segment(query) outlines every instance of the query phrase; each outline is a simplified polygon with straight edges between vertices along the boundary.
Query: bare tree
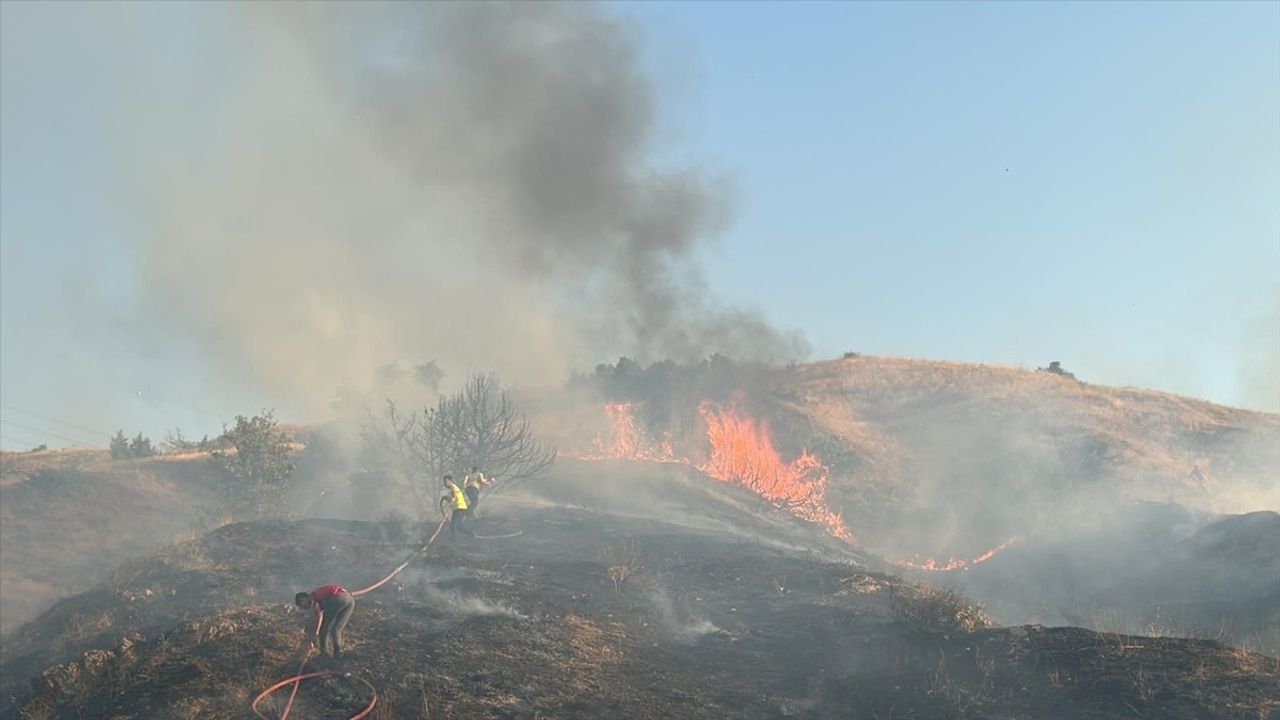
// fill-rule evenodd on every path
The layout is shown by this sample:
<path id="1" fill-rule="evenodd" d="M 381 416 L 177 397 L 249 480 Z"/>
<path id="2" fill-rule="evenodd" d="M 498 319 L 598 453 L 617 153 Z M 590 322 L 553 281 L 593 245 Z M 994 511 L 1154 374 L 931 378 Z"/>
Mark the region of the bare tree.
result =
<path id="1" fill-rule="evenodd" d="M 421 510 L 430 507 L 432 494 L 423 492 L 427 489 L 418 476 L 422 474 L 412 445 L 417 423 L 416 416 L 403 417 L 393 401 L 387 400 L 381 419 L 371 412 L 362 427 L 362 437 L 363 465 L 377 476 L 383 478 L 405 495 L 399 500 L 408 500 Z"/>
<path id="2" fill-rule="evenodd" d="M 493 375 L 473 375 L 457 393 L 441 398 L 435 406 L 426 408 L 421 415 L 403 418 L 389 400 L 381 420 L 371 417 L 364 430 L 367 460 L 395 483 L 401 485 L 423 515 L 433 512 L 440 479 L 445 474 L 461 475 L 475 465 L 496 481 L 495 489 L 512 487 L 522 482 L 543 476 L 553 464 L 556 451 L 537 442 L 527 421 L 510 394 Z"/>

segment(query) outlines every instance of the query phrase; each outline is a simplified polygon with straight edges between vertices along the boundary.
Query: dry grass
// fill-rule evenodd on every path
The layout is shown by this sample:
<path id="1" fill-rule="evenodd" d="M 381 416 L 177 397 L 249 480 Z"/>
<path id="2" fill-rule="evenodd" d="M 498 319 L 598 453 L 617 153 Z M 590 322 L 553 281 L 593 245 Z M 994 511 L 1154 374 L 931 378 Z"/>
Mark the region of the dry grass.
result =
<path id="1" fill-rule="evenodd" d="M 1144 668 L 1140 668 L 1134 673 L 1133 685 L 1138 694 L 1139 698 L 1148 703 L 1154 701 L 1156 694 L 1155 686 L 1148 672 Z"/>
<path id="2" fill-rule="evenodd" d="M 977 629 L 991 626 L 991 622 L 980 607 L 953 589 L 938 589 L 925 585 L 904 585 L 890 587 L 889 598 L 889 609 L 896 620 L 912 630 L 923 635 L 935 635 L 946 637 L 973 632 Z"/>
<path id="3" fill-rule="evenodd" d="M 49 606 L 55 600 L 90 583 L 106 569 L 177 539 L 195 539 L 205 528 L 201 507 L 217 507 L 216 485 L 208 482 L 211 470 L 206 461 L 181 462 L 144 460 L 112 462 L 106 450 L 53 453 L 37 458 L 4 456 L 6 471 L 0 490 L 0 545 L 5 549 L 5 561 L 0 567 L 0 603 L 4 608 L 2 630 L 8 631 Z M 123 588 L 127 577 L 114 579 Z"/>
<path id="4" fill-rule="evenodd" d="M 1075 434 L 1097 438 L 1112 453 L 1107 460 L 1118 479 L 1139 497 L 1160 501 L 1172 493 L 1178 501 L 1223 512 L 1241 512 L 1275 505 L 1274 490 L 1257 481 L 1280 471 L 1280 452 L 1273 439 L 1280 434 L 1280 416 L 1236 409 L 1156 391 L 1095 385 L 1053 374 L 1015 367 L 879 357 L 860 357 L 798 366 L 788 387 L 789 404 L 850 444 L 860 456 L 859 480 L 884 481 L 894 485 L 909 484 L 904 464 L 922 451 L 910 438 L 916 431 L 962 425 L 975 412 L 991 423 L 1031 420 L 1046 427 L 1057 428 L 1065 438 Z"/>
<path id="5" fill-rule="evenodd" d="M 638 572 L 643 569 L 642 558 L 633 541 L 618 546 L 608 544 L 602 551 L 602 558 L 607 568 L 607 572 L 613 584 L 615 592 L 620 593 L 627 580 Z"/>

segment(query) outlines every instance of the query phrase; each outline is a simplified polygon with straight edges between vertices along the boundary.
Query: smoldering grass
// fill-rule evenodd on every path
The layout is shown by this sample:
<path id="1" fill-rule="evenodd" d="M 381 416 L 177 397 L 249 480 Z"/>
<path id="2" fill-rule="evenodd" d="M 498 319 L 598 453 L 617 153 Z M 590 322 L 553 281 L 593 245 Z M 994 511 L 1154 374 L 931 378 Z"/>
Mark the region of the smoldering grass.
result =
<path id="1" fill-rule="evenodd" d="M 661 626 L 678 644 L 694 644 L 701 638 L 711 634 L 724 633 L 725 631 L 706 618 L 693 613 L 682 601 L 679 606 L 663 586 L 655 586 L 650 592 L 648 597 L 654 608 Z"/>

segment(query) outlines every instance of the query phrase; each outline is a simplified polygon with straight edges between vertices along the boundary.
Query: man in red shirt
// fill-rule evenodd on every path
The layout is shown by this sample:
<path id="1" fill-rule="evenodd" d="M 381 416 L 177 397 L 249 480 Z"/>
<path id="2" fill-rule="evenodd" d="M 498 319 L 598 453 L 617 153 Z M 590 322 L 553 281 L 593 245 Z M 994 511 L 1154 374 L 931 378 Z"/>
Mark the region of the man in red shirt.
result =
<path id="1" fill-rule="evenodd" d="M 334 658 L 340 658 L 343 652 L 342 632 L 354 609 L 355 603 L 354 597 L 342 586 L 335 584 L 319 586 L 309 593 L 299 592 L 295 597 L 296 605 L 305 608 L 314 608 L 323 615 L 317 641 L 320 654 L 325 654 L 326 640 L 331 640 Z"/>

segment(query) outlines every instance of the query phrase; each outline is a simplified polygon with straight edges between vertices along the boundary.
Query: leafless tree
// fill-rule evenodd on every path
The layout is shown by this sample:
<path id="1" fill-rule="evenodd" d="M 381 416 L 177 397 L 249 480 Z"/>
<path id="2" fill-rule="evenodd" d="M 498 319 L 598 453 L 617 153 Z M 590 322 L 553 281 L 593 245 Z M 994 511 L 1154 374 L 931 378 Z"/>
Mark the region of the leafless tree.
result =
<path id="1" fill-rule="evenodd" d="M 377 477 L 385 479 L 403 495 L 400 500 L 410 500 L 420 511 L 430 507 L 432 494 L 424 492 L 427 488 L 424 484 L 413 447 L 413 439 L 418 425 L 416 416 L 403 417 L 393 401 L 387 400 L 381 418 L 371 412 L 362 427 L 363 465 Z"/>
<path id="2" fill-rule="evenodd" d="M 462 475 L 474 465 L 495 481 L 494 489 L 508 488 L 545 475 L 555 459 L 555 450 L 537 442 L 525 417 L 509 393 L 494 375 L 473 375 L 459 392 L 441 398 L 435 406 L 426 408 L 419 416 L 402 417 L 393 402 L 388 401 L 382 419 L 371 417 L 365 426 L 365 446 L 369 454 L 367 460 L 397 484 L 401 485 L 422 514 L 433 513 L 441 477 L 446 474 Z"/>

